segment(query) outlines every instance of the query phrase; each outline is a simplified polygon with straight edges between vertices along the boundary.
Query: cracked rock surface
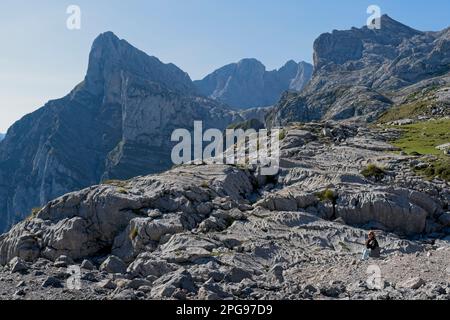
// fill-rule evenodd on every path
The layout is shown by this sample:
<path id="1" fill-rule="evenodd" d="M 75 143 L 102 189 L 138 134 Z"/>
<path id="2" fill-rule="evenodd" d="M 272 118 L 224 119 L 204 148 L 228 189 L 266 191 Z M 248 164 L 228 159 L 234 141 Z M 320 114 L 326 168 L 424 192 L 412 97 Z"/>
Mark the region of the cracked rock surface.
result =
<path id="1" fill-rule="evenodd" d="M 399 155 L 387 141 L 392 132 L 379 131 L 350 124 L 328 122 L 286 126 L 286 136 L 282 142 L 279 176 L 261 178 L 257 166 L 195 165 L 180 166 L 162 174 L 135 178 L 127 181 L 114 181 L 68 194 L 50 202 L 34 216 L 18 224 L 0 238 L 0 299 L 314 299 L 450 299 L 450 233 L 447 216 L 450 193 L 448 183 L 440 180 L 425 180 L 415 174 L 411 167 L 415 157 Z M 376 230 L 382 250 L 380 259 L 360 260 L 367 230 Z M 384 176 L 379 179 L 363 176 L 360 172 L 371 163 L 384 168 Z M 333 200 L 322 196 L 326 190 L 333 192 Z M 373 270 L 377 270 L 375 282 L 370 282 Z M 78 289 L 73 289 L 72 283 L 78 283 Z"/>

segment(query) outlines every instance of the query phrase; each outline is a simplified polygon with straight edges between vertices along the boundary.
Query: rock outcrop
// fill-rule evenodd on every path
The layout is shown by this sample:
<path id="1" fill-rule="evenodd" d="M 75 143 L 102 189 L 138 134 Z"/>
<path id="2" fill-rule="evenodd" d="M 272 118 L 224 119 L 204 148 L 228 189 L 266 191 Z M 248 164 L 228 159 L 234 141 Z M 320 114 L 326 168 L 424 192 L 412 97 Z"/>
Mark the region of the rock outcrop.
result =
<path id="1" fill-rule="evenodd" d="M 423 165 L 419 156 L 407 155 L 389 143 L 399 132 L 396 128 L 371 126 L 354 120 L 370 120 L 383 110 L 432 83 L 446 84 L 448 31 L 433 33 L 416 31 L 384 16 L 381 30 L 355 29 L 321 36 L 315 43 L 315 75 L 302 94 L 287 92 L 274 111 L 258 108 L 238 113 L 227 110 L 220 102 L 197 96 L 195 87 L 187 75 L 173 65 L 165 65 L 139 51 L 109 32 L 101 36 L 94 42 L 87 77 L 68 97 L 54 101 L 15 124 L 0 145 L 0 207 L 8 223 L 14 221 L 13 212 L 43 203 L 44 207 L 32 209 L 32 214 L 0 237 L 0 296 L 9 299 L 105 299 L 128 300 L 159 299 L 358 299 L 398 300 L 403 299 L 450 299 L 449 267 L 450 253 L 450 185 L 438 175 L 426 180 L 415 171 Z M 265 112 L 270 125 L 291 123 L 282 127 L 279 170 L 276 176 L 262 176 L 259 165 L 186 164 L 155 175 L 167 167 L 168 135 L 176 126 L 190 128 L 194 119 L 222 129 L 232 122 L 239 128 L 262 126 Z M 360 261 L 368 230 L 374 230 L 382 248 L 378 260 Z M 448 95 L 439 87 L 432 96 L 447 101 Z M 295 123 L 320 118 L 351 119 L 337 122 L 332 120 Z M 385 98 L 390 89 L 398 92 Z"/>
<path id="2" fill-rule="evenodd" d="M 305 62 L 297 63 L 293 61 L 288 62 L 278 70 L 268 71 L 262 63 L 255 59 L 244 59 L 239 62 L 227 65 L 215 71 L 201 80 L 194 82 L 198 89 L 203 95 L 225 103 L 235 108 L 244 109 L 270 106 L 276 103 L 281 98 L 282 93 L 289 90 L 299 92 L 304 88 L 311 78 L 312 72 L 312 66 Z"/>
<path id="3" fill-rule="evenodd" d="M 411 87 L 434 78 L 438 81 L 447 81 L 442 77 L 450 72 L 450 55 L 446 49 L 450 42 L 448 29 L 438 32 L 421 32 L 408 27 L 384 15 L 381 19 L 381 30 L 371 30 L 366 27 L 323 34 L 314 42 L 314 73 L 311 81 L 300 94 L 285 94 L 270 116 L 269 122 L 273 125 L 283 125 L 291 121 L 307 122 L 313 120 L 327 119 L 338 120 L 354 118 L 372 122 L 382 113 L 397 102 L 391 99 L 396 96 L 399 89 Z"/>
<path id="4" fill-rule="evenodd" d="M 174 129 L 185 128 L 192 131 L 194 120 L 202 120 L 205 128 L 210 127 L 224 129 L 231 123 L 242 120 L 240 116 L 215 101 L 197 96 L 195 87 L 187 74 L 172 64 L 164 64 L 154 57 L 149 56 L 109 32 L 99 36 L 94 42 L 89 59 L 89 65 L 86 77 L 70 94 L 61 99 L 48 102 L 45 106 L 14 124 L 0 145 L 0 230 L 4 230 L 15 222 L 29 215 L 33 208 L 39 208 L 47 202 L 70 191 L 79 190 L 107 179 L 123 179 L 168 170 L 171 166 L 170 153 L 172 148 L 171 135 Z"/>
<path id="5" fill-rule="evenodd" d="M 32 277 L 31 270 L 42 273 L 45 286 L 22 292 L 20 296 L 86 299 L 296 299 L 430 299 L 448 297 L 448 284 L 443 282 L 442 275 L 449 258 L 447 209 L 450 201 L 450 190 L 446 181 L 428 181 L 416 176 L 410 165 L 412 157 L 392 153 L 395 148 L 385 141 L 391 133 L 347 124 L 327 122 L 286 127 L 281 147 L 280 175 L 273 177 L 260 177 L 257 166 L 183 165 L 162 174 L 139 177 L 125 181 L 113 181 L 68 194 L 50 202 L 32 217 L 18 224 L 0 238 L 0 273 L 9 279 L 11 272 L 22 272 L 25 280 Z M 376 230 L 382 248 L 380 265 L 383 281 L 375 284 L 366 282 L 366 270 L 374 263 L 358 261 L 368 229 Z M 66 292 L 61 271 L 72 261 L 82 269 L 82 284 L 80 291 Z M 384 168 L 383 176 L 375 178 L 361 173 L 370 162 Z M 411 271 L 405 276 L 403 264 L 407 264 Z M 9 281 L 0 292 L 10 292 Z M 420 281 L 409 279 L 422 274 Z"/>

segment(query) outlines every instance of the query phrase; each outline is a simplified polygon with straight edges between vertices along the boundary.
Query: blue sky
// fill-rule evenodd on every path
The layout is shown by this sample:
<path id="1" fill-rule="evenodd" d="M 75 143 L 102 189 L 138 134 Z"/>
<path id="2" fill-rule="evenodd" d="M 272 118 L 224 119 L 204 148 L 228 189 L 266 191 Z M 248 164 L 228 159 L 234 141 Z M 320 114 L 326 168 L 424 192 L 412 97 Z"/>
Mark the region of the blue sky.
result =
<path id="1" fill-rule="evenodd" d="M 64 96 L 84 78 L 89 50 L 93 39 L 100 33 L 109 30 L 151 55 L 155 55 L 165 62 L 172 62 L 190 74 L 193 79 L 201 78 L 218 67 L 248 57 L 258 58 L 270 69 L 278 68 L 290 59 L 312 61 L 312 45 L 315 38 L 324 32 L 364 25 L 368 16 L 365 9 L 372 3 L 381 7 L 382 12 L 419 30 L 439 30 L 450 26 L 450 2 L 445 0 L 410 1 L 402 0 L 314 0 L 131 0 L 127 1 L 113 0 L 42 0 L 38 1 L 22 0 L 1 0 L 0 5 L 0 35 L 2 42 L 0 53 L 0 132 L 5 132 L 10 125 L 24 115 L 42 106 L 46 101 Z M 81 30 L 71 31 L 66 28 L 67 7 L 73 4 L 80 6 L 82 11 Z"/>

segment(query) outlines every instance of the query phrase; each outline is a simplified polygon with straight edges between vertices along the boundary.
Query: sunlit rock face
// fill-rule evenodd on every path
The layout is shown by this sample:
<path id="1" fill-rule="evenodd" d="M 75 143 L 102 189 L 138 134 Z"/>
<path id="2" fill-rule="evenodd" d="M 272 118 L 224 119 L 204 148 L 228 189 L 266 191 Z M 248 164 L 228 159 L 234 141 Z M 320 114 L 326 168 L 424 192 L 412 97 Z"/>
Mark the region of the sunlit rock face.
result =
<path id="1" fill-rule="evenodd" d="M 436 82 L 449 82 L 448 75 L 450 68 L 450 54 L 448 48 L 450 41 L 448 29 L 438 32 L 421 32 L 404 25 L 385 15 L 381 18 L 381 30 L 371 30 L 367 27 L 322 34 L 314 43 L 314 73 L 311 81 L 300 94 L 285 94 L 273 111 L 269 118 L 271 124 L 283 124 L 293 121 L 308 121 L 322 119 L 331 119 L 336 120 L 353 119 L 372 121 L 394 104 L 392 97 L 396 95 L 398 90 L 419 84 L 434 78 Z"/>
<path id="2" fill-rule="evenodd" d="M 35 112 L 26 116 L 12 126 L 0 146 L 0 230 L 4 230 L 13 223 L 29 215 L 32 208 L 39 207 L 62 194 L 96 184 L 105 179 L 125 179 L 140 175 L 164 171 L 172 166 L 170 155 L 172 130 L 179 128 L 192 128 L 194 120 L 202 120 L 205 127 L 224 129 L 229 124 L 241 119 L 235 112 L 231 112 L 220 103 L 197 95 L 195 86 L 187 74 L 172 64 L 165 64 L 135 48 L 125 41 L 118 38 L 110 31 L 101 35 L 94 41 L 89 59 L 89 66 L 85 79 L 72 92 L 62 99 L 51 101 Z"/>

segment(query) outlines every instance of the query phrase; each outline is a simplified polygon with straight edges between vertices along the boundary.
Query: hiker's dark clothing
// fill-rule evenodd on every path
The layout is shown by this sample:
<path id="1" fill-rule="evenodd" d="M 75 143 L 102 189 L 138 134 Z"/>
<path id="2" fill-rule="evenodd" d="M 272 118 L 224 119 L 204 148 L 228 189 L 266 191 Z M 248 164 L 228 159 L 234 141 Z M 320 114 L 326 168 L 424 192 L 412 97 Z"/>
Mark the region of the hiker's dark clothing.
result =
<path id="1" fill-rule="evenodd" d="M 367 240 L 366 243 L 366 248 L 370 250 L 369 255 L 372 258 L 379 258 L 380 256 L 380 251 L 381 253 L 380 247 L 378 241 L 374 238 L 375 239 Z"/>
<path id="2" fill-rule="evenodd" d="M 376 239 L 366 240 L 366 245 L 367 249 L 375 250 L 375 249 L 379 248 L 379 245 L 377 240 Z"/>

